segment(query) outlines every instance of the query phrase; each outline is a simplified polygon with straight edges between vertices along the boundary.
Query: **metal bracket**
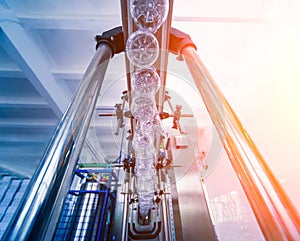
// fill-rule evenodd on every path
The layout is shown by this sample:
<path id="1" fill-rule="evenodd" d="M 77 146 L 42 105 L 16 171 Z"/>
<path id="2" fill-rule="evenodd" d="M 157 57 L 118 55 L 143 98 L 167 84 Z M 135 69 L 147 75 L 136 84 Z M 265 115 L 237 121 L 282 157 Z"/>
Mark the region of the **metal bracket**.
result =
<path id="1" fill-rule="evenodd" d="M 182 51 L 185 47 L 190 46 L 192 46 L 196 51 L 197 49 L 197 47 L 196 46 L 189 35 L 177 29 L 173 28 L 172 27 L 170 32 L 169 47 L 169 51 L 174 52 L 172 53 L 178 54 L 178 60 L 183 60 L 182 55 Z"/>
<path id="2" fill-rule="evenodd" d="M 124 36 L 123 29 L 122 31 L 122 26 L 120 26 L 104 32 L 103 31 L 102 35 L 96 35 L 95 38 L 96 43 L 97 41 L 96 48 L 97 49 L 101 43 L 106 43 L 111 49 L 113 53 L 112 56 L 112 58 L 114 54 L 117 54 L 122 52 L 125 51 Z"/>

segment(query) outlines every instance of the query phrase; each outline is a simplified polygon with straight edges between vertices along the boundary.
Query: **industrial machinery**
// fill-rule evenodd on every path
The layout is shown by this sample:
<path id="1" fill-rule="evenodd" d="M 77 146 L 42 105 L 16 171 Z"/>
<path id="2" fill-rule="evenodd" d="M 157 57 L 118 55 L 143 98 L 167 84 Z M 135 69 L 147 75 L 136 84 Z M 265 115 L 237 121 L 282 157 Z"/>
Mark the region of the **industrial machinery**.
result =
<path id="1" fill-rule="evenodd" d="M 238 175 L 245 194 L 261 231 L 256 234 L 249 230 L 243 231 L 254 240 L 278 240 L 299 240 L 300 221 L 297 212 L 261 157 L 258 151 L 197 54 L 196 47 L 188 35 L 171 27 L 173 0 L 121 0 L 123 25 L 96 36 L 96 53 L 87 70 L 77 93 L 61 121 L 35 175 L 31 181 L 16 215 L 4 236 L 4 240 L 149 240 L 165 241 L 186 240 L 219 240 L 212 220 L 213 209 L 208 202 L 203 177 L 213 169 L 218 151 L 225 150 L 234 170 Z M 170 62 L 185 62 L 190 72 L 190 79 L 194 79 L 193 88 L 198 91 L 207 110 L 206 114 L 210 116 L 213 125 L 199 127 L 201 115 L 197 114 L 183 99 L 177 98 L 171 87 L 177 83 L 168 84 L 169 79 Z M 91 148 L 95 162 L 85 162 L 81 160 L 81 152 L 93 118 L 97 122 L 109 117 L 112 122 L 112 138 L 116 138 L 118 149 L 113 160 L 100 158 L 99 154 Z M 121 95 L 120 102 L 109 108 L 100 108 L 96 105 L 109 61 L 113 56 L 121 54 L 126 64 L 126 89 L 115 95 Z M 95 143 L 101 147 L 101 134 L 94 125 Z M 199 111 L 202 102 L 195 98 L 196 105 Z M 206 147 L 201 138 L 206 138 Z"/>

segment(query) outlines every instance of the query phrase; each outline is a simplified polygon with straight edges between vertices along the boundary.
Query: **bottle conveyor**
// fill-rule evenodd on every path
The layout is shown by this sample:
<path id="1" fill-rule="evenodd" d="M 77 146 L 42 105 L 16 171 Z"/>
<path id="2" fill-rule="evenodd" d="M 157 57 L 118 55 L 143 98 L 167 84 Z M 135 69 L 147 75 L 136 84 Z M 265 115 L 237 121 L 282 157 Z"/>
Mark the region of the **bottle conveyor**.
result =
<path id="1" fill-rule="evenodd" d="M 195 44 L 187 34 L 171 27 L 173 0 L 121 0 L 122 12 L 122 25 L 96 36 L 96 52 L 84 75 L 80 86 L 57 128 L 36 172 L 32 178 L 16 212 L 3 236 L 3 240 L 133 240 L 179 241 L 184 240 L 223 240 L 218 236 L 213 218 L 215 210 L 210 205 L 204 181 L 203 170 L 211 171 L 213 167 L 209 161 L 216 161 L 216 153 L 209 153 L 212 160 L 208 160 L 209 148 L 211 152 L 216 152 L 211 146 L 218 145 L 227 155 L 257 222 L 261 236 L 259 240 L 299 240 L 300 221 L 299 214 L 261 156 L 197 53 Z M 168 73 L 173 60 L 184 64 L 194 82 L 192 87 L 199 92 L 203 102 L 195 100 L 197 110 L 205 106 L 218 140 L 217 144 L 204 135 L 207 127 L 199 127 L 199 116 L 185 111 L 193 111 L 184 99 L 190 98 L 183 92 L 178 99 L 172 90 L 169 78 L 176 78 Z M 126 88 L 121 94 L 121 103 L 113 104 L 107 113 L 97 113 L 99 95 L 110 59 L 116 55 L 124 55 L 126 83 Z M 96 143 L 87 141 L 86 137 L 93 117 L 100 121 L 109 117 L 114 119 L 111 136 L 120 144 L 114 160 L 104 160 L 98 158 L 99 153 L 91 146 Z M 82 147 L 86 144 L 98 161 L 93 163 L 83 162 L 81 156 Z M 252 236 L 253 232 L 244 225 L 243 233 Z M 209 144 L 204 151 L 198 147 L 205 142 Z M 101 131 L 98 138 L 101 143 Z M 180 101 L 173 103 L 173 98 Z"/>

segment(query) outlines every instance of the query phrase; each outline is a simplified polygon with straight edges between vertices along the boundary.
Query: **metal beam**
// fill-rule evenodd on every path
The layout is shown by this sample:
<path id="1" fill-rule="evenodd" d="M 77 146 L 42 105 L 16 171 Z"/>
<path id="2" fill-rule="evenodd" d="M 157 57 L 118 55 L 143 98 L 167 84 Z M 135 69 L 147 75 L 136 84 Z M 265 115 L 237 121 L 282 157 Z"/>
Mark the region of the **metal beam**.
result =
<path id="1" fill-rule="evenodd" d="M 26 77 L 36 89 L 39 93 L 49 104 L 52 109 L 58 116 L 62 116 L 62 114 L 65 110 L 71 99 L 72 98 L 68 94 L 55 79 L 51 73 L 51 67 L 41 48 L 37 43 L 33 36 L 27 31 L 23 27 L 10 11 L 0 6 L 0 14 L 5 17 L 0 23 L 0 44 L 7 53 L 15 62 L 22 71 Z"/>
<path id="2" fill-rule="evenodd" d="M 28 109 L 33 108 L 41 108 L 45 109 L 49 108 L 49 106 L 47 102 L 44 99 L 40 98 L 24 98 L 12 97 L 10 98 L 6 97 L 4 98 L 0 97 L 0 108 L 24 108 Z"/>
<path id="3" fill-rule="evenodd" d="M 0 78 L 23 78 L 25 77 L 23 72 L 20 69 L 16 68 L 9 68 L 5 67 L 5 68 L 0 66 Z"/>
<path id="4" fill-rule="evenodd" d="M 0 127 L 11 128 L 11 127 L 22 128 L 35 128 L 39 127 L 46 128 L 55 128 L 55 127 L 57 124 L 57 120 L 55 119 L 43 119 L 43 121 L 42 121 L 39 119 L 33 118 L 29 118 L 25 120 L 21 118 L 17 118 L 13 119 L 9 118 L 11 119 L 4 119 L 0 120 Z"/>
<path id="5" fill-rule="evenodd" d="M 101 29 L 109 29 L 115 26 L 119 26 L 121 21 L 120 16 L 114 15 L 107 15 L 103 16 L 95 15 L 86 15 L 82 16 L 82 15 L 67 16 L 62 14 L 60 15 L 56 15 L 48 16 L 38 15 L 27 17 L 29 16 L 18 16 L 19 20 L 31 29 L 48 29 L 71 30 L 91 30 L 93 31 Z"/>

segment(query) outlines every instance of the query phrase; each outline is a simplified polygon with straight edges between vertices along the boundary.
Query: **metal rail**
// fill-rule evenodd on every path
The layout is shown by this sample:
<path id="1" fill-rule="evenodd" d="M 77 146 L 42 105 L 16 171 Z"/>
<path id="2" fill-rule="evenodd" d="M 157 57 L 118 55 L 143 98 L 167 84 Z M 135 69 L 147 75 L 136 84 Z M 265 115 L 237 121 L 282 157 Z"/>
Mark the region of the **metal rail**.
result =
<path id="1" fill-rule="evenodd" d="M 32 178 L 26 193 L 18 210 L 7 231 L 4 235 L 4 240 L 16 240 L 20 241 L 25 240 L 51 240 L 63 205 L 63 201 L 70 187 L 75 169 L 84 141 L 101 86 L 103 81 L 109 60 L 112 55 L 112 51 L 107 44 L 100 44 L 96 53 L 88 67 L 84 75 L 79 89 L 60 122 L 36 171 Z"/>
<path id="2" fill-rule="evenodd" d="M 127 240 L 128 238 L 128 209 L 129 201 L 128 203 L 129 195 L 129 181 L 126 181 L 124 185 L 125 185 L 123 196 L 124 194 L 123 214 L 122 219 L 122 227 L 121 236 L 121 240 Z"/>
<path id="3" fill-rule="evenodd" d="M 295 241 L 300 240 L 300 219 L 299 214 L 287 195 L 272 173 L 268 166 L 240 122 L 236 115 L 223 95 L 215 83 L 213 78 L 198 55 L 194 47 L 186 46 L 181 52 L 194 79 L 196 85 L 200 93 L 225 149 L 232 165 L 237 175 L 258 222 L 262 232 L 266 240 L 291 240 Z"/>
<path id="4" fill-rule="evenodd" d="M 165 190 L 166 192 L 164 184 L 162 181 L 162 169 L 158 170 L 158 176 L 159 180 L 160 190 L 163 190 L 164 194 L 163 192 L 161 196 L 162 210 L 163 221 L 164 233 L 164 241 L 168 241 L 171 240 L 171 234 L 169 226 L 169 213 L 167 207 L 166 195 Z"/>

